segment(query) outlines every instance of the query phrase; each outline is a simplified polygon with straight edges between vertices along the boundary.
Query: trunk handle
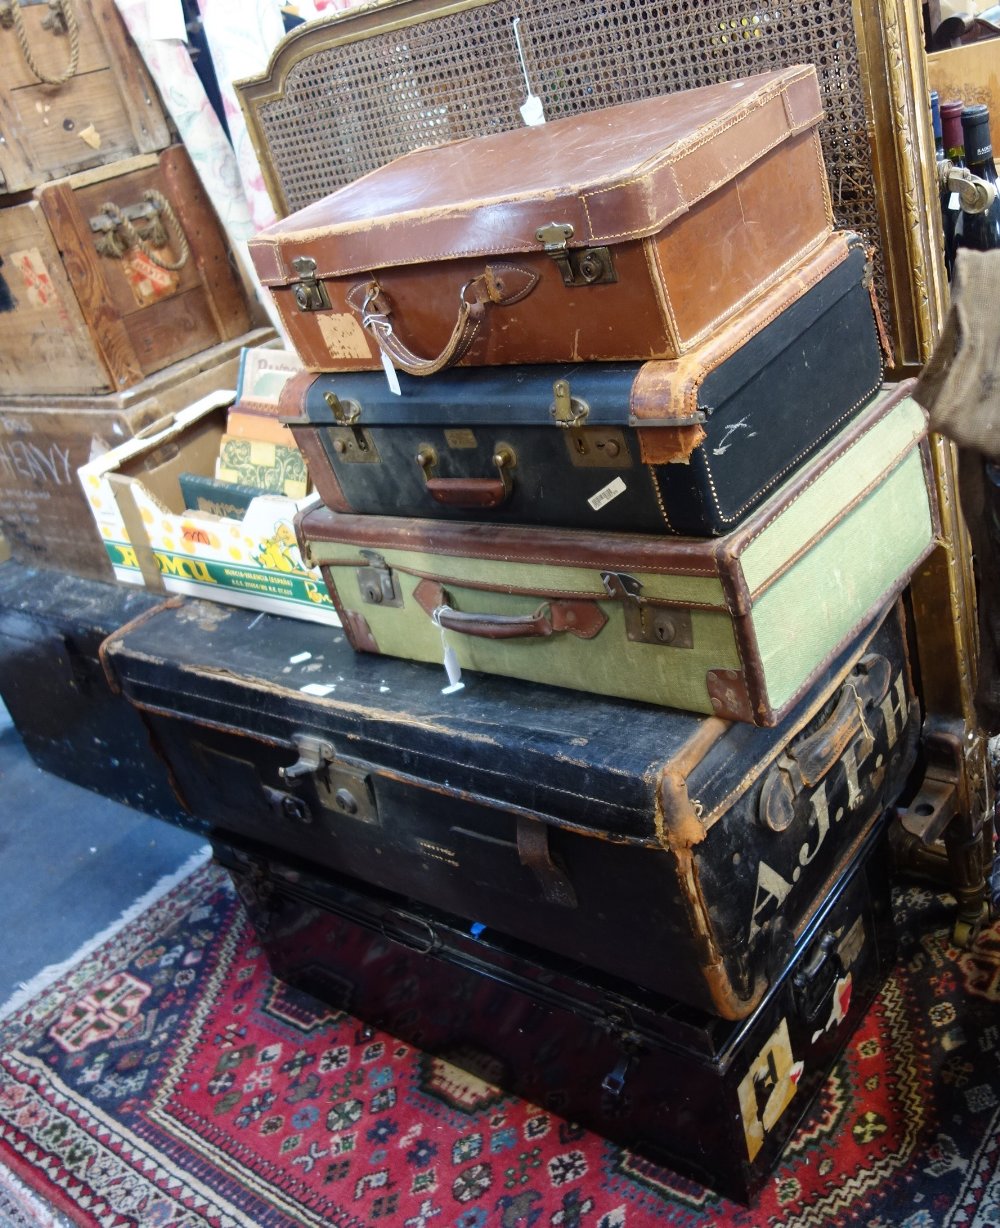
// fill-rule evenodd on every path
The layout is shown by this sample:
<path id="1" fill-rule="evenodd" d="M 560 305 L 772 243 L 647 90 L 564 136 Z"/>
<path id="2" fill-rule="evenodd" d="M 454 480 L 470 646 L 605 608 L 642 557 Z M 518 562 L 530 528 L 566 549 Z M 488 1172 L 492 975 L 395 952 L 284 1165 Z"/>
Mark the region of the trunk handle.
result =
<path id="1" fill-rule="evenodd" d="M 389 298 L 376 280 L 355 287 L 347 294 L 347 301 L 360 312 L 363 327 L 375 341 L 383 356 L 395 367 L 415 376 L 433 375 L 458 363 L 470 348 L 484 322 L 487 306 L 512 304 L 525 297 L 537 285 L 538 275 L 515 265 L 487 265 L 483 272 L 465 283 L 459 293 L 459 311 L 452 333 L 441 352 L 435 358 L 423 358 L 410 349 L 398 336 L 391 321 L 392 307 Z"/>
<path id="2" fill-rule="evenodd" d="M 114 201 L 104 203 L 100 217 L 91 219 L 91 229 L 102 231 L 95 245 L 100 254 L 120 259 L 130 250 L 137 249 L 157 266 L 168 271 L 178 271 L 186 265 L 190 255 L 190 245 L 170 202 L 160 191 L 151 188 L 143 192 L 145 206 L 120 208 Z M 178 254 L 174 260 L 168 260 L 157 254 L 156 249 L 164 247 L 169 243 Z M 145 227 L 145 235 L 140 233 L 134 221 L 139 219 Z M 160 220 L 161 215 L 172 233 L 172 240 Z"/>
<path id="3" fill-rule="evenodd" d="M 507 444 L 499 444 L 492 458 L 498 472 L 498 478 L 441 478 L 432 476 L 438 460 L 436 450 L 429 445 L 422 446 L 416 454 L 416 461 L 424 473 L 426 488 L 431 497 L 441 506 L 474 509 L 484 508 L 489 509 L 499 507 L 510 498 L 513 488 L 511 471 L 516 464 L 516 455 Z"/>
<path id="4" fill-rule="evenodd" d="M 69 37 L 69 55 L 66 69 L 58 76 L 52 77 L 45 74 L 38 66 L 31 49 L 19 0 L 0 0 L 0 27 L 14 29 L 24 61 L 31 72 L 40 82 L 52 86 L 60 86 L 72 78 L 78 70 L 80 49 L 80 35 L 75 13 L 70 0 L 49 0 L 50 15 L 42 21 L 42 28 L 49 29 L 56 35 L 63 29 Z"/>
<path id="5" fill-rule="evenodd" d="M 584 639 L 593 639 L 607 623 L 607 617 L 596 601 L 575 601 L 549 600 L 542 603 L 533 613 L 525 615 L 509 615 L 461 612 L 453 608 L 449 594 L 440 584 L 432 580 L 424 579 L 415 587 L 414 598 L 435 623 L 446 630 L 475 638 L 495 640 L 517 638 L 546 638 L 556 633 L 568 632 Z"/>

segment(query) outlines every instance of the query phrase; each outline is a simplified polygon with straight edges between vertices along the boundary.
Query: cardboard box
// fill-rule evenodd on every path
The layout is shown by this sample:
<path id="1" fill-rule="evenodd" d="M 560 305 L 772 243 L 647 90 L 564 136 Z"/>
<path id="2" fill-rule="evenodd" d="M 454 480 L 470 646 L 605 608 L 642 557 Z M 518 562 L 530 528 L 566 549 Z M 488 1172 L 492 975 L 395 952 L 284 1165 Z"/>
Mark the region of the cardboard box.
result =
<path id="1" fill-rule="evenodd" d="M 117 579 L 124 583 L 141 584 L 156 590 L 193 596 L 339 626 L 339 620 L 319 572 L 303 567 L 292 526 L 295 513 L 316 500 L 312 497 L 296 501 L 281 495 L 265 495 L 253 500 L 241 520 L 184 509 L 178 477 L 183 472 L 212 474 L 234 393 L 217 391 L 79 469 L 79 477 Z"/>

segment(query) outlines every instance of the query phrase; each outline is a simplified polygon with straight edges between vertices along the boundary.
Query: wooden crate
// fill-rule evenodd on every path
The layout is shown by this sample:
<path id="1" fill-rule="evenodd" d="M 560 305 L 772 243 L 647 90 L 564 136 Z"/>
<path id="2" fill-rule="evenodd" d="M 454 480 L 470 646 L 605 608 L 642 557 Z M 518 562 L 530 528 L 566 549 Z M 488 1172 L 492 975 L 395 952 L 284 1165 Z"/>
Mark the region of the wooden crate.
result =
<path id="1" fill-rule="evenodd" d="M 242 335 L 252 326 L 245 291 L 232 266 L 222 229 L 183 147 L 175 145 L 158 155 L 147 155 L 39 187 L 30 200 L 0 210 L 0 394 L 81 395 L 119 391 L 172 364 L 220 342 Z M 141 209 L 151 213 L 113 229 L 108 203 L 127 214 Z M 143 198 L 147 192 L 160 193 L 173 211 L 163 211 Z M 169 248 L 155 248 L 142 235 L 169 239 Z M 176 272 L 162 266 L 182 259 L 185 242 L 190 251 Z M 129 243 L 137 233 L 153 257 Z"/>
<path id="2" fill-rule="evenodd" d="M 930 54 L 927 58 L 928 79 L 931 88 L 937 90 L 942 101 L 956 98 L 962 100 L 966 105 L 981 104 L 987 105 L 990 111 L 994 140 L 1000 135 L 1000 38 L 985 40 Z"/>
<path id="3" fill-rule="evenodd" d="M 154 86 L 112 0 L 63 0 L 55 17 L 47 0 L 16 0 L 34 68 L 24 58 L 11 7 L 0 21 L 0 162 L 0 193 L 22 192 L 48 180 L 166 147 L 171 141 L 170 128 Z M 79 46 L 74 73 L 59 84 L 49 84 L 39 76 L 58 82 L 73 64 L 73 45 Z"/>
<path id="4" fill-rule="evenodd" d="M 263 344 L 274 336 L 271 329 L 257 329 L 176 364 L 121 393 L 102 396 L 0 397 L 0 525 L 14 557 L 33 566 L 55 567 L 87 577 L 113 580 L 113 573 L 76 471 L 84 463 L 217 389 L 236 388 L 241 348 Z"/>

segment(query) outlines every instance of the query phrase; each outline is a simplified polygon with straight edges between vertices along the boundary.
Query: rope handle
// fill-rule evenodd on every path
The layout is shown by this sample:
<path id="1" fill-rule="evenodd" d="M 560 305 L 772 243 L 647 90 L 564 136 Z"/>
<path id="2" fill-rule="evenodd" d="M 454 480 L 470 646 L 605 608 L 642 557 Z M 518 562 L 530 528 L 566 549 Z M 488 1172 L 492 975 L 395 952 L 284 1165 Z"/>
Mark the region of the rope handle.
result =
<path id="1" fill-rule="evenodd" d="M 184 267 L 190 255 L 190 246 L 178 219 L 168 199 L 156 189 L 147 189 L 143 194 L 143 199 L 154 207 L 157 214 L 165 219 L 173 237 L 169 239 L 157 216 L 150 219 L 146 226 L 146 236 L 141 235 L 129 216 L 112 201 L 102 205 L 103 214 L 111 223 L 110 229 L 97 241 L 97 249 L 102 254 L 120 258 L 130 249 L 138 249 L 159 267 L 169 271 L 177 271 Z M 179 253 L 175 260 L 169 261 L 158 255 L 154 249 L 166 246 L 168 242 Z"/>
<path id="2" fill-rule="evenodd" d="M 0 26 L 14 29 L 25 63 L 36 78 L 46 84 L 56 86 L 62 85 L 76 74 L 79 62 L 80 38 L 76 16 L 70 0 L 49 0 L 50 15 L 42 21 L 43 28 L 51 29 L 55 34 L 65 31 L 69 38 L 69 63 L 63 73 L 56 77 L 48 76 L 38 67 L 31 50 L 19 0 L 0 0 Z"/>

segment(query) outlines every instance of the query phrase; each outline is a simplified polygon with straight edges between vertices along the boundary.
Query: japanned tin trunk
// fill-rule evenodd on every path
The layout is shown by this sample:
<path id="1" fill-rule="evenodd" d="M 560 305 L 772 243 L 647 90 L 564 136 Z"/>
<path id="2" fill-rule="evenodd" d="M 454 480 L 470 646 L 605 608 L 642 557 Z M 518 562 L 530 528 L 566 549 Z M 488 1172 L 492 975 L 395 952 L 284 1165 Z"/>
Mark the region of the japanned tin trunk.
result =
<path id="1" fill-rule="evenodd" d="M 311 476 L 326 506 L 336 511 L 700 536 L 728 533 L 870 401 L 880 388 L 885 367 L 869 250 L 860 236 L 838 231 L 761 298 L 680 359 L 642 364 L 586 364 L 449 371 L 427 380 L 401 375 L 401 395 L 394 395 L 381 373 L 298 376 L 286 386 L 281 407 L 308 462 Z"/>
<path id="2" fill-rule="evenodd" d="M 785 965 L 788 952 L 882 810 L 899 796 L 914 761 L 919 726 L 901 605 L 889 610 L 832 663 L 822 682 L 773 730 L 481 676 L 457 694 L 442 694 L 442 673 L 427 666 L 355 655 L 326 628 L 194 602 L 155 616 L 105 644 L 105 660 L 125 695 L 142 711 L 188 809 L 220 830 L 248 837 L 374 886 L 423 902 L 707 1011 L 735 1019 L 751 1015 Z"/>
<path id="3" fill-rule="evenodd" d="M 564 960 L 441 912 L 322 873 L 313 866 L 218 837 L 213 842 L 216 859 L 230 871 L 276 976 L 426 1051 L 427 1090 L 444 1092 L 457 1067 L 626 1146 L 632 1154 L 670 1167 L 728 1197 L 750 1203 L 760 1190 L 893 965 L 895 950 L 883 832 L 880 822 L 830 888 L 767 995 L 746 1020 L 731 1024 Z"/>
<path id="4" fill-rule="evenodd" d="M 664 358 L 679 355 L 778 280 L 831 232 L 833 216 L 817 128 L 823 112 L 814 67 L 806 65 L 595 111 L 548 123 L 413 151 L 266 229 L 249 243 L 252 259 L 305 366 L 314 371 L 375 370 L 383 359 L 414 375 L 431 375 L 460 361 L 471 365 Z"/>
<path id="5" fill-rule="evenodd" d="M 776 724 L 881 605 L 902 589 L 934 545 L 937 511 L 929 490 L 925 413 L 908 395 L 910 384 L 887 390 L 731 534 L 715 540 L 474 524 L 306 511 L 296 523 L 304 560 L 320 567 L 349 639 L 361 651 L 440 662 L 446 648 L 463 668 L 664 705 L 767 726 Z"/>

